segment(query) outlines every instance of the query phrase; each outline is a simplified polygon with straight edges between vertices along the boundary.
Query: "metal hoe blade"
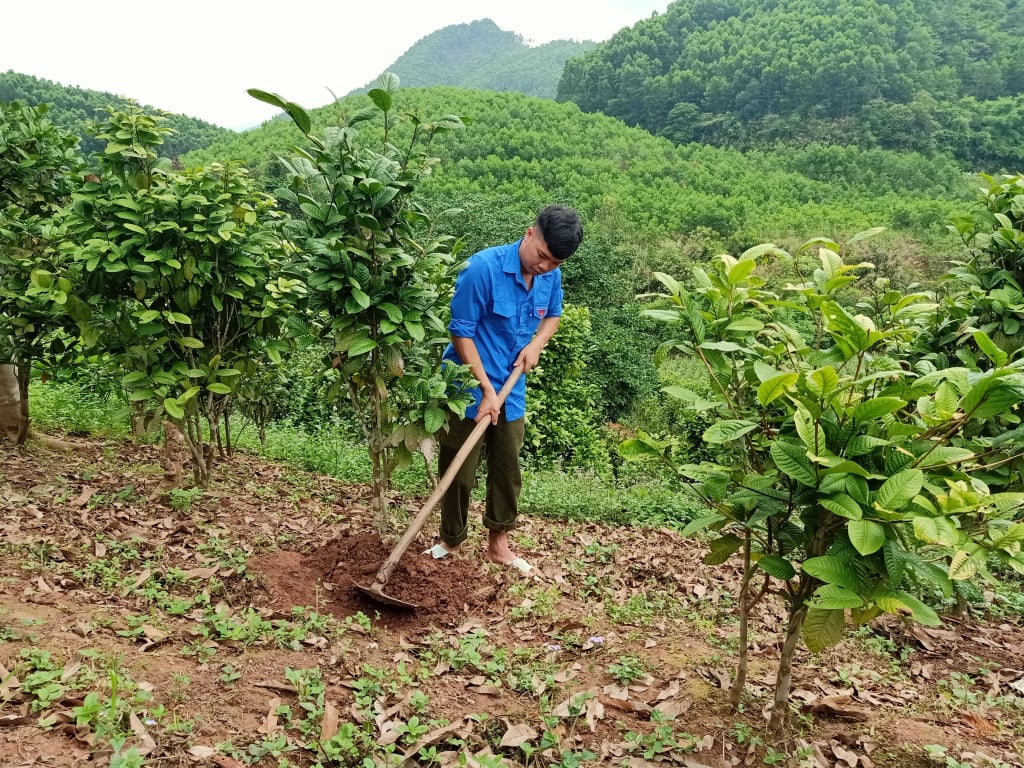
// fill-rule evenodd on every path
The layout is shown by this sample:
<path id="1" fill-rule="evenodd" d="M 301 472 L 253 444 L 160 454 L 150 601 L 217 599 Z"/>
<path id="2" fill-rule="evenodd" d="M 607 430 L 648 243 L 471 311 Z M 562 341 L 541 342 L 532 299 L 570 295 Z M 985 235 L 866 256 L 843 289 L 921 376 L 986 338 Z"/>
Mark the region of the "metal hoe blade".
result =
<path id="1" fill-rule="evenodd" d="M 354 585 L 366 596 L 378 602 L 405 609 L 414 610 L 420 606 L 388 595 L 380 589 L 375 588 L 375 586 L 365 586 L 353 581 Z"/>

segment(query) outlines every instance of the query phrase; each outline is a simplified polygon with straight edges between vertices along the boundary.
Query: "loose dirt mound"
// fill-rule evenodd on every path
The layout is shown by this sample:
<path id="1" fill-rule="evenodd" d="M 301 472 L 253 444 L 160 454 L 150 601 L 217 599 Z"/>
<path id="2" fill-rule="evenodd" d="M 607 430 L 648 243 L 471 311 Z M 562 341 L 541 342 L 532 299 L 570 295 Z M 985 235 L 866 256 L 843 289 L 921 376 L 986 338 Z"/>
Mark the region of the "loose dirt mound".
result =
<path id="1" fill-rule="evenodd" d="M 355 584 L 370 586 L 390 551 L 376 533 L 363 533 L 335 538 L 308 555 L 286 551 L 279 551 L 251 559 L 248 568 L 263 578 L 273 606 L 287 610 L 296 605 L 311 606 L 340 618 L 352 616 L 359 612 L 371 617 L 379 615 L 379 622 L 390 628 L 416 632 L 456 621 L 468 613 L 483 608 L 503 590 L 503 581 L 488 574 L 484 563 L 457 556 L 436 560 L 421 554 L 422 546 L 412 546 L 400 560 L 384 590 L 385 594 L 417 606 L 415 610 L 397 608 L 368 598 Z"/>

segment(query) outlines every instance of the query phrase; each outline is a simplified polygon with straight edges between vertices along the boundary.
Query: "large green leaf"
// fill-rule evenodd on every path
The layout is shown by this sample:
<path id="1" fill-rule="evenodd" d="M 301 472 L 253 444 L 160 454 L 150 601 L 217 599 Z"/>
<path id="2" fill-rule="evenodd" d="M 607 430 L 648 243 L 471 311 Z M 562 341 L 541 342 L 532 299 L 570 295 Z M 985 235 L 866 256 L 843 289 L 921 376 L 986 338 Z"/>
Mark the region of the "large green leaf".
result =
<path id="1" fill-rule="evenodd" d="M 880 523 L 870 520 L 859 519 L 861 520 L 849 520 L 847 524 L 847 530 L 851 542 L 861 555 L 867 556 L 881 549 L 885 541 L 885 529 Z"/>
<path id="2" fill-rule="evenodd" d="M 946 517 L 932 517 L 918 516 L 913 518 L 912 525 L 915 537 L 920 541 L 930 544 L 937 544 L 950 547 L 955 546 L 959 538 L 957 527 Z"/>
<path id="3" fill-rule="evenodd" d="M 691 536 L 700 531 L 711 527 L 727 519 L 723 516 L 719 514 L 713 514 L 696 518 L 688 523 L 679 534 L 685 537 Z"/>
<path id="4" fill-rule="evenodd" d="M 635 460 L 645 458 L 651 458 L 658 459 L 662 458 L 664 448 L 664 444 L 654 442 L 641 438 L 629 438 L 620 443 L 618 449 L 620 455 L 627 460 Z"/>
<path id="5" fill-rule="evenodd" d="M 839 383 L 839 378 L 837 373 L 832 366 L 827 366 L 814 371 L 807 376 L 807 384 L 812 393 L 819 397 L 830 397 L 838 387 Z"/>
<path id="6" fill-rule="evenodd" d="M 258 89 L 252 88 L 247 90 L 247 93 L 254 98 L 263 102 L 282 109 L 288 114 L 303 133 L 308 136 L 311 129 L 311 122 L 307 113 L 298 104 L 286 100 L 276 94 Z"/>
<path id="7" fill-rule="evenodd" d="M 429 434 L 433 434 L 439 430 L 444 424 L 446 419 L 446 412 L 440 408 L 432 406 L 427 406 L 424 411 L 424 429 Z"/>
<path id="8" fill-rule="evenodd" d="M 809 608 L 802 627 L 802 635 L 807 648 L 812 652 L 817 652 L 835 645 L 841 640 L 845 631 L 845 611 L 829 609 Z"/>
<path id="9" fill-rule="evenodd" d="M 885 612 L 911 617 L 916 621 L 927 626 L 937 626 L 941 625 L 941 619 L 934 610 L 916 598 L 904 592 L 896 591 L 888 591 L 874 597 L 875 604 Z"/>
<path id="10" fill-rule="evenodd" d="M 891 441 L 878 437 L 863 435 L 857 435 L 849 440 L 843 452 L 845 455 L 851 458 L 871 453 L 876 448 L 892 444 Z"/>
<path id="11" fill-rule="evenodd" d="M 859 587 L 859 581 L 856 571 L 851 562 L 832 555 L 809 558 L 802 563 L 802 570 L 812 576 L 828 584 L 836 584 L 851 590 L 856 591 Z"/>
<path id="12" fill-rule="evenodd" d="M 781 440 L 774 440 L 770 447 L 770 453 L 776 465 L 780 471 L 797 481 L 811 487 L 816 486 L 818 481 L 816 473 L 803 447 Z"/>
<path id="13" fill-rule="evenodd" d="M 850 608 L 861 608 L 864 604 L 864 599 L 854 591 L 832 584 L 826 584 L 819 587 L 814 594 L 813 603 L 816 608 L 831 610 L 840 610 Z"/>
<path id="14" fill-rule="evenodd" d="M 875 494 L 875 504 L 886 510 L 894 512 L 902 509 L 920 492 L 924 482 L 924 473 L 917 469 L 908 469 L 897 473 L 884 482 Z"/>
<path id="15" fill-rule="evenodd" d="M 713 444 L 718 444 L 728 442 L 739 438 L 755 429 L 759 426 L 757 422 L 742 420 L 724 420 L 718 422 L 707 429 L 703 434 L 704 441 Z"/>
<path id="16" fill-rule="evenodd" d="M 859 503 L 851 497 L 845 494 L 837 494 L 827 498 L 818 499 L 821 506 L 827 509 L 838 516 L 846 518 L 850 520 L 860 520 L 863 515 L 863 511 Z"/>
<path id="17" fill-rule="evenodd" d="M 705 563 L 711 565 L 717 565 L 725 562 L 739 549 L 743 542 L 741 538 L 731 534 L 728 534 L 710 542 L 709 546 L 711 551 L 704 558 Z"/>
<path id="18" fill-rule="evenodd" d="M 877 397 L 860 403 L 854 408 L 853 413 L 854 418 L 861 422 L 875 419 L 893 412 L 901 408 L 906 405 L 906 401 L 895 397 Z"/>
<path id="19" fill-rule="evenodd" d="M 781 580 L 788 580 L 796 577 L 796 572 L 791 562 L 777 555 L 765 555 L 757 559 L 757 566 L 770 575 Z"/>
<path id="20" fill-rule="evenodd" d="M 985 332 L 976 329 L 972 334 L 973 339 L 980 349 L 990 361 L 994 365 L 998 367 L 1004 365 L 1008 357 L 1007 353 L 1000 349 Z"/>

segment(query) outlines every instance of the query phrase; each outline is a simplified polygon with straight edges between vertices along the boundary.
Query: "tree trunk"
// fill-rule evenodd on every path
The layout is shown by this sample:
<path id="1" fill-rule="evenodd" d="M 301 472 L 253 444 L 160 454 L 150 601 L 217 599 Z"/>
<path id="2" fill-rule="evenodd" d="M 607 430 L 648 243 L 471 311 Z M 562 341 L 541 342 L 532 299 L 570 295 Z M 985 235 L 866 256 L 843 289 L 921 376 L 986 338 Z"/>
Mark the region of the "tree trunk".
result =
<path id="1" fill-rule="evenodd" d="M 17 366 L 13 364 L 1 364 L 0 369 L 0 429 L 14 440 L 16 445 L 23 445 L 28 429 L 28 425 L 22 423 L 27 416 L 27 399 L 23 410 L 22 403 L 20 380 Z"/>
<path id="2" fill-rule="evenodd" d="M 735 710 L 739 709 L 748 671 L 749 651 L 749 616 L 751 607 L 749 589 L 753 566 L 751 559 L 751 542 L 748 531 L 748 535 L 743 544 L 743 575 L 739 595 L 739 654 L 736 675 L 733 685 L 730 691 L 730 703 Z"/>
<path id="3" fill-rule="evenodd" d="M 803 623 L 808 611 L 807 600 L 817 584 L 813 579 L 801 579 L 790 611 L 786 634 L 780 655 L 775 687 L 774 698 L 769 724 L 769 730 L 780 731 L 786 723 L 788 715 L 789 697 L 792 684 L 792 672 L 794 655 L 801 636 Z"/>
<path id="4" fill-rule="evenodd" d="M 28 438 L 30 423 L 29 398 L 29 386 L 31 378 L 31 361 L 25 360 L 17 368 L 17 374 L 19 394 L 19 419 L 17 433 L 15 439 L 15 446 L 24 445 Z"/>
<path id="5" fill-rule="evenodd" d="M 164 471 L 164 476 L 158 485 L 150 495 L 150 501 L 156 498 L 163 492 L 179 486 L 186 453 L 186 441 L 180 429 L 171 420 L 164 420 L 164 437 L 163 454 L 161 458 L 161 466 Z"/>

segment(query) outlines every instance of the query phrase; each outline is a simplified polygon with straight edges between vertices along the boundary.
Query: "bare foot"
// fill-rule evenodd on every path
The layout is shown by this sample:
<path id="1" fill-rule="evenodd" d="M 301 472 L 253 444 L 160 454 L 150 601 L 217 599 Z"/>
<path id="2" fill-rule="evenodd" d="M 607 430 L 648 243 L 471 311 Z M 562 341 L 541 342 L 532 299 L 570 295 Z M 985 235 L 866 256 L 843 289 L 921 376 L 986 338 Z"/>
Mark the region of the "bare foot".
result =
<path id="1" fill-rule="evenodd" d="M 490 561 L 497 564 L 506 565 L 514 561 L 517 557 L 510 547 L 507 532 L 499 531 L 489 531 L 487 552 L 487 556 Z"/>

